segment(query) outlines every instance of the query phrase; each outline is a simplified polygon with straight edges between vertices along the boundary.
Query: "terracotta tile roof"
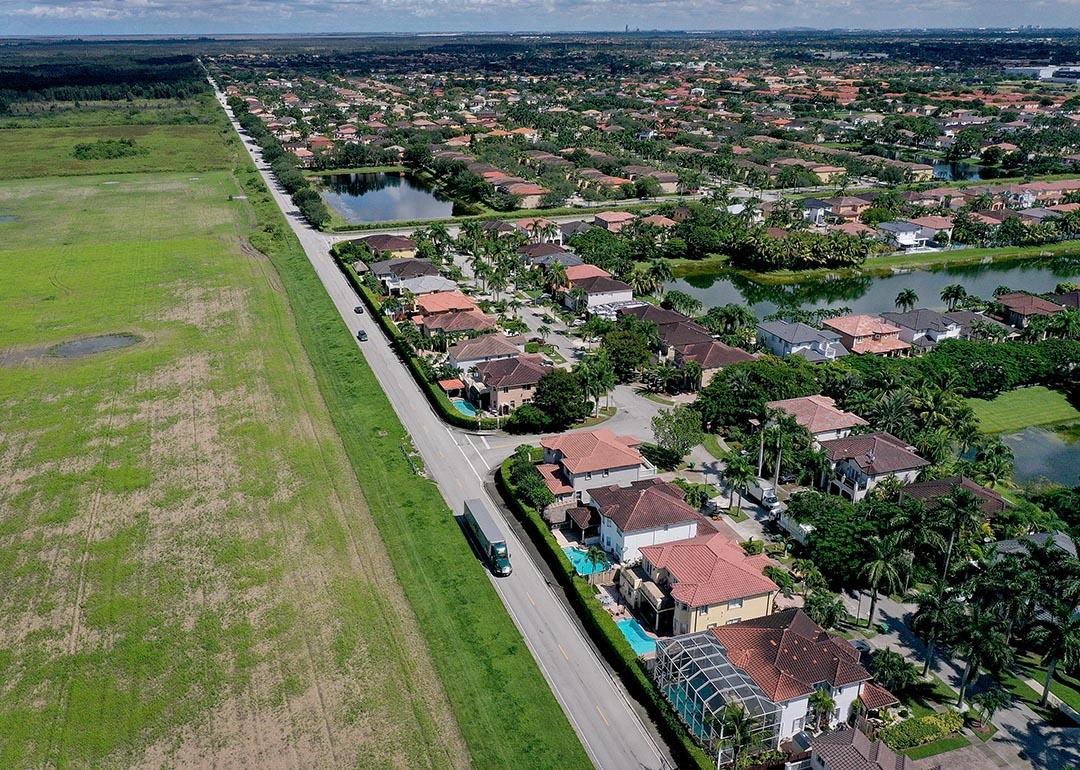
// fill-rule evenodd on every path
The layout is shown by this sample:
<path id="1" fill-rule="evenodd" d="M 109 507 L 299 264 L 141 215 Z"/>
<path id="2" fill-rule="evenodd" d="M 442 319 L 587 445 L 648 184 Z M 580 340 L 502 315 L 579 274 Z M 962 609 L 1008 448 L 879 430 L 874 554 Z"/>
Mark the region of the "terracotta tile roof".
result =
<path id="1" fill-rule="evenodd" d="M 602 516 L 611 519 L 622 532 L 640 531 L 694 521 L 705 520 L 703 516 L 683 500 L 684 492 L 678 487 L 655 478 L 633 483 L 626 487 L 615 485 L 590 490 L 591 500 Z"/>
<path id="2" fill-rule="evenodd" d="M 610 273 L 595 265 L 586 263 L 584 264 L 571 266 L 566 268 L 566 276 L 569 281 L 574 282 L 588 278 L 599 277 L 610 277 Z"/>
<path id="3" fill-rule="evenodd" d="M 900 332 L 899 328 L 884 322 L 874 316 L 866 315 L 851 315 L 838 317 L 824 320 L 823 324 L 839 332 L 856 338 L 877 335 L 896 335 Z"/>
<path id="4" fill-rule="evenodd" d="M 884 432 L 851 436 L 821 442 L 821 446 L 826 452 L 830 461 L 835 463 L 847 459 L 853 461 L 862 470 L 871 476 L 915 469 L 929 465 L 928 461 L 918 456 L 904 441 Z"/>
<path id="5" fill-rule="evenodd" d="M 1009 507 L 1008 501 L 997 492 L 987 488 L 964 476 L 951 476 L 946 478 L 923 481 L 905 486 L 902 491 L 904 495 L 926 501 L 932 501 L 939 497 L 951 494 L 956 487 L 964 488 L 979 499 L 981 508 L 988 516 L 1003 512 Z"/>
<path id="6" fill-rule="evenodd" d="M 541 356 L 522 355 L 517 357 L 497 360 L 481 363 L 476 366 L 477 371 L 484 383 L 493 388 L 512 387 L 519 387 L 523 385 L 534 385 L 545 375 L 553 371 L 553 367 L 540 364 Z"/>
<path id="7" fill-rule="evenodd" d="M 497 321 L 493 318 L 478 310 L 466 310 L 464 311 L 453 311 L 423 318 L 423 326 L 430 331 L 442 331 L 448 333 L 468 331 L 486 331 L 496 329 Z"/>
<path id="8" fill-rule="evenodd" d="M 439 380 L 438 383 L 441 389 L 448 392 L 452 390 L 459 390 L 465 388 L 465 384 L 461 379 L 454 378 L 450 379 Z"/>
<path id="9" fill-rule="evenodd" d="M 721 368 L 733 364 L 754 360 L 755 356 L 740 349 L 714 340 L 691 343 L 680 347 L 676 354 L 683 361 L 697 361 L 705 371 Z"/>
<path id="10" fill-rule="evenodd" d="M 519 337 L 515 338 L 508 338 L 500 334 L 489 334 L 464 340 L 448 349 L 448 356 L 452 359 L 458 361 L 467 361 L 485 358 L 506 357 L 513 357 L 521 354 L 521 350 L 518 346 L 524 341 Z"/>
<path id="11" fill-rule="evenodd" d="M 876 710 L 898 704 L 899 702 L 895 695 L 882 686 L 872 681 L 865 683 L 860 692 L 859 696 L 865 706 L 869 710 Z"/>
<path id="12" fill-rule="evenodd" d="M 559 465 L 553 464 L 539 464 L 537 468 L 551 492 L 556 495 L 564 495 L 573 493 L 573 487 L 569 485 L 563 476 Z"/>
<path id="13" fill-rule="evenodd" d="M 644 460 L 636 448 L 641 443 L 638 439 L 627 436 L 616 436 L 610 429 L 602 428 L 596 430 L 570 433 L 547 437 L 541 440 L 541 447 L 561 453 L 561 464 L 573 474 L 620 467 L 626 467 L 643 464 Z"/>
<path id="14" fill-rule="evenodd" d="M 852 344 L 851 349 L 853 353 L 883 354 L 891 352 L 911 348 L 910 344 L 896 337 L 889 337 L 876 340 L 874 339 L 867 339 L 856 341 Z"/>
<path id="15" fill-rule="evenodd" d="M 592 507 L 579 505 L 570 508 L 567 513 L 570 519 L 580 528 L 584 530 L 597 525 L 599 521 L 598 515 Z"/>
<path id="16" fill-rule="evenodd" d="M 827 634 L 800 609 L 790 609 L 778 613 L 730 625 L 712 628 L 712 632 L 724 647 L 731 662 L 748 674 L 773 702 L 780 703 L 808 695 L 822 682 L 836 688 L 869 680 L 871 675 L 859 663 L 859 653 L 846 639 Z"/>
<path id="17" fill-rule="evenodd" d="M 712 534 L 660 545 L 646 546 L 640 549 L 642 556 L 656 568 L 666 569 L 677 581 L 672 591 L 673 598 L 694 608 L 701 607 L 776 591 L 777 586 L 762 574 L 763 567 L 776 563 L 764 555 L 748 556 L 737 543 L 721 534 Z"/>
<path id="18" fill-rule="evenodd" d="M 906 770 L 912 766 L 904 755 L 895 753 L 881 741 L 873 740 L 857 729 L 846 725 L 833 731 L 813 738 L 811 745 L 813 751 L 822 761 L 826 770 Z"/>
<path id="19" fill-rule="evenodd" d="M 1014 292 L 996 297 L 996 301 L 1017 314 L 1026 316 L 1035 315 L 1049 315 L 1059 312 L 1063 307 L 1036 296 L 1022 292 Z"/>
<path id="20" fill-rule="evenodd" d="M 458 310 L 473 310 L 477 309 L 476 303 L 470 298 L 459 291 L 449 291 L 427 294 L 416 298 L 416 304 L 423 314 L 427 315 Z"/>
<path id="21" fill-rule="evenodd" d="M 869 424 L 865 419 L 837 408 L 833 399 L 823 395 L 810 396 L 767 402 L 765 407 L 782 411 L 792 416 L 799 425 L 807 429 L 811 434 L 852 428 L 856 426 Z"/>

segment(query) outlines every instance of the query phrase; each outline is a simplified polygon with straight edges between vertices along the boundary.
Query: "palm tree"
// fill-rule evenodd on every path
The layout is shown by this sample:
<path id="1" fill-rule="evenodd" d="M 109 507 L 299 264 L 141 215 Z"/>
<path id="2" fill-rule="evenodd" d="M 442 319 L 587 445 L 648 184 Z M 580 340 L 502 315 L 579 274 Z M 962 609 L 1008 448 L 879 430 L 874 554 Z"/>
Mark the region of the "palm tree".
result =
<path id="1" fill-rule="evenodd" d="M 989 725 L 996 713 L 1001 710 L 1010 707 L 1014 701 L 1011 693 L 1002 687 L 992 687 L 975 695 L 972 699 L 980 708 L 983 714 L 983 725 Z"/>
<path id="2" fill-rule="evenodd" d="M 648 273 L 654 278 L 657 284 L 656 291 L 662 296 L 665 283 L 673 280 L 674 276 L 669 263 L 662 258 L 651 261 L 647 269 Z"/>
<path id="3" fill-rule="evenodd" d="M 808 616 L 817 624 L 826 630 L 836 627 L 848 614 L 840 596 L 823 589 L 818 588 L 810 591 L 805 599 L 804 608 Z"/>
<path id="4" fill-rule="evenodd" d="M 835 701 L 827 690 L 823 689 L 817 689 L 808 699 L 811 714 L 816 727 L 819 731 L 827 728 L 831 722 L 833 713 L 836 708 Z"/>
<path id="5" fill-rule="evenodd" d="M 935 514 L 920 501 L 905 497 L 897 507 L 895 513 L 888 522 L 888 526 L 899 547 L 905 551 L 908 561 L 913 562 L 916 553 L 924 553 L 929 550 L 940 552 L 945 552 L 946 540 L 934 528 Z M 910 585 L 911 569 L 905 571 L 902 593 L 907 594 Z"/>
<path id="6" fill-rule="evenodd" d="M 871 660 L 871 670 L 875 680 L 893 693 L 899 693 L 918 682 L 918 676 L 913 665 L 902 655 L 888 647 L 874 651 Z"/>
<path id="7" fill-rule="evenodd" d="M 758 729 L 758 720 L 746 710 L 742 703 L 728 703 L 721 712 L 717 721 L 720 726 L 719 745 L 724 748 L 729 749 L 731 753 L 731 767 L 738 768 L 745 766 L 745 752 L 754 742 L 754 736 Z"/>
<path id="8" fill-rule="evenodd" d="M 957 485 L 950 494 L 938 498 L 938 515 L 949 533 L 942 576 L 942 580 L 947 580 L 953 551 L 957 537 L 962 538 L 979 527 L 985 518 L 978 499 L 968 490 Z"/>
<path id="9" fill-rule="evenodd" d="M 756 477 L 755 470 L 750 464 L 748 460 L 735 452 L 730 452 L 725 459 L 725 467 L 723 471 L 723 476 L 731 486 L 733 491 L 738 497 L 737 513 L 741 513 L 741 508 L 743 501 L 743 495 L 748 486 Z"/>
<path id="10" fill-rule="evenodd" d="M 882 538 L 874 536 L 867 539 L 868 553 L 866 563 L 862 566 L 861 575 L 868 580 L 872 594 L 867 623 L 868 628 L 873 625 L 880 589 L 884 588 L 886 592 L 895 591 L 900 583 L 900 575 L 897 563 L 897 542 L 895 538 Z"/>
<path id="11" fill-rule="evenodd" d="M 912 630 L 920 636 L 926 644 L 927 650 L 922 675 L 926 677 L 933 662 L 936 644 L 940 642 L 948 642 L 952 637 L 962 617 L 962 607 L 949 592 L 944 582 L 939 581 L 918 597 L 918 608 L 912 619 Z"/>
<path id="12" fill-rule="evenodd" d="M 970 683 L 976 679 L 980 670 L 985 668 L 999 670 L 1011 665 L 1014 655 L 1000 626 L 1000 620 L 977 607 L 973 607 L 971 613 L 964 618 L 957 632 L 954 653 L 966 663 L 959 690 L 957 707 L 963 704 Z"/>
<path id="13" fill-rule="evenodd" d="M 657 291 L 659 285 L 655 277 L 647 270 L 637 270 L 630 275 L 629 283 L 634 294 L 638 296 L 650 295 Z"/>
<path id="14" fill-rule="evenodd" d="M 951 284 L 944 287 L 940 294 L 940 299 L 947 304 L 949 311 L 955 310 L 958 303 L 968 296 L 966 290 L 961 284 Z"/>
<path id="15" fill-rule="evenodd" d="M 605 572 L 609 567 L 611 562 L 608 554 L 602 547 L 594 544 L 587 549 L 586 556 L 586 560 L 595 568 L 599 568 L 592 571 L 596 572 Z"/>
<path id="16" fill-rule="evenodd" d="M 546 343 L 546 337 L 552 332 L 551 327 L 545 324 L 542 324 L 538 327 L 537 332 L 540 337 L 542 341 Z"/>
<path id="17" fill-rule="evenodd" d="M 1052 601 L 1048 620 L 1040 624 L 1039 640 L 1045 646 L 1044 661 L 1046 668 L 1046 678 L 1040 702 L 1043 707 L 1047 705 L 1049 694 L 1055 673 L 1059 665 L 1071 668 L 1080 662 L 1080 618 L 1076 606 L 1066 601 Z"/>
<path id="18" fill-rule="evenodd" d="M 568 287 L 569 283 L 565 266 L 561 263 L 554 263 L 547 269 L 546 278 L 546 287 L 553 297 L 558 290 Z"/>
<path id="19" fill-rule="evenodd" d="M 895 300 L 895 306 L 902 312 L 907 312 L 913 309 L 919 301 L 918 295 L 912 288 L 907 288 L 899 292 Z"/>
<path id="20" fill-rule="evenodd" d="M 682 369 L 686 390 L 696 391 L 701 388 L 703 373 L 703 367 L 699 361 L 691 359 L 685 363 Z"/>

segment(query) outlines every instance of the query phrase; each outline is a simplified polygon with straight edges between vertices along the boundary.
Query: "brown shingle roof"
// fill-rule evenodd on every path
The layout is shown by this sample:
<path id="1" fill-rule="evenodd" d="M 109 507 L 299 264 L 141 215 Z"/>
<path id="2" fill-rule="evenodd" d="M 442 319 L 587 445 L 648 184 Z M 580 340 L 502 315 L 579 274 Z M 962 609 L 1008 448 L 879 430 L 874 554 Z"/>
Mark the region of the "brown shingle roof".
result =
<path id="1" fill-rule="evenodd" d="M 951 476 L 946 478 L 923 481 L 905 486 L 902 491 L 907 496 L 926 501 L 932 501 L 937 498 L 951 494 L 958 486 L 970 492 L 979 500 L 981 509 L 989 516 L 1005 511 L 1009 505 L 1008 501 L 997 492 L 987 488 L 964 476 Z"/>
<path id="2" fill-rule="evenodd" d="M 827 634 L 800 609 L 789 609 L 782 612 L 725 626 L 712 628 L 712 632 L 724 647 L 731 662 L 747 673 L 773 702 L 780 703 L 808 695 L 821 683 L 837 688 L 870 679 L 870 674 L 859 663 L 859 653 L 847 640 Z"/>
<path id="3" fill-rule="evenodd" d="M 831 732 L 815 737 L 811 743 L 814 753 L 819 756 L 827 770 L 907 770 L 909 763 L 905 756 L 894 752 L 880 741 L 873 741 L 859 730 L 846 725 Z"/>
<path id="4" fill-rule="evenodd" d="M 477 365 L 476 369 L 485 384 L 493 388 L 512 387 L 519 387 L 523 385 L 534 385 L 545 375 L 552 371 L 553 367 L 541 364 L 539 356 L 522 355 L 517 357 L 486 362 Z"/>
<path id="5" fill-rule="evenodd" d="M 1063 307 L 1037 296 L 1035 296 L 1021 291 L 997 296 L 996 301 L 1012 311 L 1022 316 L 1041 315 L 1049 315 L 1059 312 Z"/>

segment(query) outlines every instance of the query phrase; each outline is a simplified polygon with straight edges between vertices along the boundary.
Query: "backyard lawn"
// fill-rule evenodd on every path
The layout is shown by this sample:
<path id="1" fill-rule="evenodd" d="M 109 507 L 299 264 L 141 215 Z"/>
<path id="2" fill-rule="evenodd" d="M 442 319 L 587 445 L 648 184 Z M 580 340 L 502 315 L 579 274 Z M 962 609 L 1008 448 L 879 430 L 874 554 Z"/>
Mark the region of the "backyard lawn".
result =
<path id="1" fill-rule="evenodd" d="M 974 411 L 983 432 L 988 433 L 1014 432 L 1031 426 L 1067 423 L 1080 420 L 1080 411 L 1070 404 L 1063 393 L 1040 386 L 1036 386 L 1005 392 L 992 400 L 967 399 Z"/>

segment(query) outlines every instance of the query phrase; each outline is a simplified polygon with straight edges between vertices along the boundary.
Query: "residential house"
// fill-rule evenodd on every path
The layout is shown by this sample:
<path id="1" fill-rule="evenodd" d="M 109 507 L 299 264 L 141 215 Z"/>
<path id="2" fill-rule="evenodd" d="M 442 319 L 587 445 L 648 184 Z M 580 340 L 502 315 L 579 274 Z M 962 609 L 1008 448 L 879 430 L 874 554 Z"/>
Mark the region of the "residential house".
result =
<path id="1" fill-rule="evenodd" d="M 694 341 L 686 343 L 674 348 L 674 364 L 679 368 L 684 368 L 692 361 L 697 363 L 701 368 L 702 375 L 700 385 L 704 388 L 718 371 L 732 364 L 755 360 L 755 356 L 739 348 L 711 339 L 707 341 Z"/>
<path id="2" fill-rule="evenodd" d="M 939 244 L 951 242 L 954 227 L 952 218 L 936 215 L 935 214 L 903 220 L 909 223 L 915 225 L 932 234 L 930 240 Z"/>
<path id="3" fill-rule="evenodd" d="M 479 310 L 476 303 L 469 297 L 458 290 L 438 292 L 417 297 L 415 301 L 417 312 L 422 316 L 430 316 L 444 313 Z"/>
<path id="4" fill-rule="evenodd" d="M 636 215 L 629 212 L 616 212 L 601 212 L 595 215 L 593 219 L 593 224 L 603 228 L 611 232 L 618 232 L 625 226 L 636 219 Z"/>
<path id="5" fill-rule="evenodd" d="M 606 275 L 597 275 L 578 279 L 571 279 L 571 288 L 563 294 L 563 302 L 569 308 L 580 311 L 593 312 L 598 306 L 632 302 L 633 298 L 632 288 L 626 283 Z M 578 289 L 582 294 L 582 300 L 577 299 Z M 582 265 L 578 267 L 590 267 L 590 265 Z M 568 268 L 568 271 L 576 268 Z"/>
<path id="6" fill-rule="evenodd" d="M 973 339 L 972 328 L 976 322 L 998 328 L 1004 336 L 1015 336 L 1017 333 L 1015 329 L 987 316 L 983 312 L 967 311 L 950 311 L 943 314 L 948 321 L 960 325 L 960 339 Z"/>
<path id="7" fill-rule="evenodd" d="M 826 216 L 830 210 L 830 206 L 827 202 L 814 198 L 805 198 L 798 202 L 799 207 L 805 220 L 816 226 L 821 226 L 825 224 L 826 220 Z"/>
<path id="8" fill-rule="evenodd" d="M 547 437 L 541 440 L 544 458 L 538 469 L 559 503 L 589 503 L 591 490 L 616 484 L 628 485 L 641 480 L 653 478 L 657 469 L 639 453 L 640 440 L 630 436 L 618 436 L 609 429 L 601 428 L 596 430 L 569 433 Z"/>
<path id="9" fill-rule="evenodd" d="M 972 494 L 978 501 L 981 509 L 988 519 L 1005 511 L 1011 505 L 1002 495 L 964 476 L 955 475 L 947 477 L 916 482 L 904 487 L 901 492 L 903 496 L 921 500 L 929 507 L 937 507 L 939 498 L 953 494 L 958 489 L 963 489 Z"/>
<path id="10" fill-rule="evenodd" d="M 927 349 L 946 339 L 958 339 L 961 335 L 961 324 L 947 318 L 943 313 L 923 308 L 904 312 L 888 312 L 880 314 L 882 320 L 900 329 L 900 339 L 913 345 L 915 349 Z"/>
<path id="11" fill-rule="evenodd" d="M 886 242 L 899 249 L 925 248 L 934 236 L 933 232 L 922 226 L 899 220 L 879 223 L 878 228 Z"/>
<path id="12" fill-rule="evenodd" d="M 423 275 L 399 280 L 395 287 L 398 293 L 418 296 L 432 293 L 454 291 L 458 285 L 453 281 L 441 275 Z"/>
<path id="13" fill-rule="evenodd" d="M 832 475 L 822 479 L 822 486 L 829 492 L 842 495 L 854 501 L 862 500 L 877 484 L 888 478 L 895 478 L 903 485 L 914 483 L 921 469 L 929 465 L 928 461 L 918 456 L 910 445 L 886 432 L 876 432 L 867 434 L 856 435 L 820 442 L 831 465 Z"/>
<path id="14" fill-rule="evenodd" d="M 1075 289 L 1068 292 L 1049 295 L 1049 298 L 1053 303 L 1061 305 L 1063 308 L 1076 311 L 1080 310 L 1080 289 Z"/>
<path id="15" fill-rule="evenodd" d="M 842 196 L 823 200 L 829 207 L 831 216 L 841 219 L 852 220 L 858 219 L 864 211 L 871 207 L 871 202 L 865 199 L 853 196 Z"/>
<path id="16" fill-rule="evenodd" d="M 541 378 L 552 371 L 553 367 L 542 364 L 540 356 L 520 355 L 514 357 L 497 359 L 479 363 L 475 365 L 477 380 L 473 388 L 476 400 L 482 408 L 488 409 L 502 415 L 507 415 L 519 406 L 532 400 L 537 385 Z"/>
<path id="17" fill-rule="evenodd" d="M 356 241 L 366 246 L 378 260 L 387 260 L 399 258 L 410 258 L 415 256 L 417 245 L 414 240 L 402 236 L 381 234 L 377 234 L 357 239 Z"/>
<path id="18" fill-rule="evenodd" d="M 590 504 L 598 513 L 600 520 L 600 545 L 622 564 L 636 563 L 641 557 L 641 547 L 690 539 L 703 532 L 715 531 L 699 511 L 684 501 L 685 492 L 680 487 L 656 478 L 649 478 L 633 482 L 627 486 L 613 484 L 590 489 Z"/>
<path id="19" fill-rule="evenodd" d="M 803 323 L 781 321 L 760 322 L 757 326 L 757 334 L 759 343 L 775 355 L 786 358 L 792 355 L 799 355 L 812 362 L 820 362 L 848 355 L 849 351 L 842 343 L 838 333 L 829 329 L 820 330 Z"/>
<path id="20" fill-rule="evenodd" d="M 501 334 L 487 334 L 481 336 L 463 340 L 449 348 L 447 352 L 448 363 L 464 372 L 487 362 L 518 357 L 524 352 L 524 339 L 520 337 L 507 337 Z"/>
<path id="21" fill-rule="evenodd" d="M 748 556 L 735 539 L 724 533 L 714 532 L 689 539 L 641 547 L 642 564 L 619 571 L 619 588 L 628 605 L 638 610 L 655 632 L 681 634 L 692 633 L 770 614 L 778 587 L 762 573 L 762 569 L 776 563 L 764 554 Z"/>
<path id="22" fill-rule="evenodd" d="M 455 335 L 476 334 L 495 330 L 498 326 L 498 320 L 478 310 L 462 310 L 426 316 L 419 319 L 420 329 L 425 336 L 430 337 L 440 334 L 451 336 Z"/>
<path id="23" fill-rule="evenodd" d="M 1063 310 L 1062 306 L 1049 301 L 1037 296 L 1023 292 L 1014 292 L 1000 295 L 995 298 L 996 302 L 1002 306 L 1003 312 L 1003 321 L 1019 329 L 1025 329 L 1032 317 L 1053 315 Z"/>
<path id="24" fill-rule="evenodd" d="M 429 260 L 420 258 L 398 258 L 371 263 L 369 268 L 371 272 L 385 287 L 389 294 L 401 294 L 401 281 L 424 276 L 439 276 L 439 270 Z"/>
<path id="25" fill-rule="evenodd" d="M 857 699 L 871 702 L 878 708 L 897 701 L 889 692 L 872 682 L 869 672 L 860 664 L 860 653 L 845 638 L 827 633 L 800 609 L 790 609 L 729 625 L 721 625 L 702 632 L 658 640 L 653 675 L 660 689 L 695 734 L 717 758 L 720 767 L 732 759 L 721 738 L 722 714 L 729 704 L 741 705 L 756 723 L 754 742 L 773 747 L 803 731 L 813 720 L 809 698 L 820 689 L 826 691 L 836 707 L 826 720 L 831 724 L 847 722 Z"/>
<path id="26" fill-rule="evenodd" d="M 896 753 L 880 740 L 872 740 L 860 730 L 846 724 L 834 730 L 814 737 L 811 742 L 810 770 L 908 770 L 914 766 L 904 754 Z"/>
<path id="27" fill-rule="evenodd" d="M 780 411 L 794 418 L 797 424 L 806 429 L 817 442 L 847 437 L 854 428 L 868 424 L 866 420 L 856 415 L 837 408 L 834 399 L 820 394 L 816 395 L 766 402 L 767 409 Z"/>
<path id="28" fill-rule="evenodd" d="M 899 338 L 900 329 L 877 318 L 867 315 L 853 315 L 826 319 L 822 324 L 837 332 L 844 347 L 853 353 L 892 356 L 906 354 L 912 346 Z"/>

